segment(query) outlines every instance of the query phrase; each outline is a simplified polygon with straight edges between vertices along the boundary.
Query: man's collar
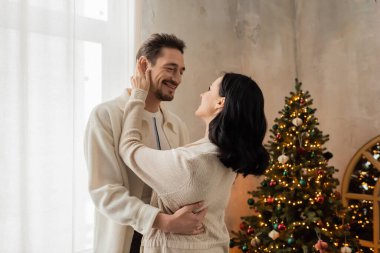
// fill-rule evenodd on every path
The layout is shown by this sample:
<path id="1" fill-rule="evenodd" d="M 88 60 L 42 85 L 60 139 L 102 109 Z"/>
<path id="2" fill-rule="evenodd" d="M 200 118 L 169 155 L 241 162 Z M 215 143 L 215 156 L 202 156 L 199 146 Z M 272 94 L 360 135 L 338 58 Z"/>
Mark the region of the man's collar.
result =
<path id="1" fill-rule="evenodd" d="M 163 115 L 163 121 L 164 119 L 163 125 L 164 123 L 164 128 L 166 127 L 168 128 L 176 134 L 179 134 L 179 128 L 177 123 L 177 119 L 173 116 L 171 112 L 169 112 L 163 104 L 161 101 L 160 105 L 160 109 Z M 122 95 L 120 95 L 117 99 L 118 105 L 120 109 L 120 110 L 124 112 L 125 107 L 126 103 L 130 97 L 130 89 L 125 89 Z"/>

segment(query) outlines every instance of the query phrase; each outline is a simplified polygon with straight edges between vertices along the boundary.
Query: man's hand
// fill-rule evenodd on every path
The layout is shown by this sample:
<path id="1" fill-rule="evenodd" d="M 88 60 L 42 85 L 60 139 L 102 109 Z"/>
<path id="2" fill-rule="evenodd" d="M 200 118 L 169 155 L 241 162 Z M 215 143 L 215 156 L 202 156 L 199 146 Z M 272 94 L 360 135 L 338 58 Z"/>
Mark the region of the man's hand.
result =
<path id="1" fill-rule="evenodd" d="M 202 209 L 204 205 L 203 201 L 194 204 L 185 206 L 178 210 L 173 214 L 171 215 L 160 213 L 157 216 L 154 222 L 153 227 L 161 230 L 165 232 L 179 234 L 194 235 L 199 234 L 204 232 L 204 228 L 202 223 L 207 212 L 207 208 Z"/>

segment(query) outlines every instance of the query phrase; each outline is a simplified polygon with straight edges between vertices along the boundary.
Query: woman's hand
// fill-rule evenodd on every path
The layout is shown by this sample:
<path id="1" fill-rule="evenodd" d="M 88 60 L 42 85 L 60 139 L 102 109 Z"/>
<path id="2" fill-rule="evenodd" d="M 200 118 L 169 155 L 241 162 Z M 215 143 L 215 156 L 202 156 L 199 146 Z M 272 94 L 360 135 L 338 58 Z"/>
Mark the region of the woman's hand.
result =
<path id="1" fill-rule="evenodd" d="M 142 89 L 148 91 L 149 91 L 151 80 L 151 69 L 147 67 L 148 63 L 146 58 L 142 56 L 143 57 L 140 57 L 136 65 L 136 68 L 135 73 L 131 78 L 132 87 L 135 89 Z"/>

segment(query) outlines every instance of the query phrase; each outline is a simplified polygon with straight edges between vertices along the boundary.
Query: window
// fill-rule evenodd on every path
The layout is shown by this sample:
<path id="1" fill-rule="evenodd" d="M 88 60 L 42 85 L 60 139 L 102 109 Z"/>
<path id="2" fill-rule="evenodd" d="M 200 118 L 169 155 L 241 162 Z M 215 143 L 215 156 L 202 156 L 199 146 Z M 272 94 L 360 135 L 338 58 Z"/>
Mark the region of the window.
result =
<path id="1" fill-rule="evenodd" d="M 359 240 L 363 250 L 365 253 L 370 252 L 380 253 L 379 216 L 380 194 L 380 185 L 379 181 L 380 173 L 380 136 L 379 136 L 371 140 L 360 149 L 351 160 L 347 168 L 344 176 L 342 189 L 343 193 L 343 204 L 351 209 L 352 215 L 352 220 L 351 229 L 355 231 Z"/>
<path id="2" fill-rule="evenodd" d="M 134 1 L 87 0 L 2 0 L 0 10 L 0 99 L 1 117 L 0 132 L 5 133 L 0 144 L 0 155 L 2 176 L 0 178 L 2 207 L 0 211 L 0 221 L 2 228 L 0 235 L 0 252 L 7 253 L 21 252 L 42 253 L 92 252 L 94 209 L 87 190 L 87 171 L 84 160 L 83 149 L 83 136 L 89 113 L 96 104 L 120 95 L 129 82 L 129 76 L 133 73 L 134 53 Z"/>

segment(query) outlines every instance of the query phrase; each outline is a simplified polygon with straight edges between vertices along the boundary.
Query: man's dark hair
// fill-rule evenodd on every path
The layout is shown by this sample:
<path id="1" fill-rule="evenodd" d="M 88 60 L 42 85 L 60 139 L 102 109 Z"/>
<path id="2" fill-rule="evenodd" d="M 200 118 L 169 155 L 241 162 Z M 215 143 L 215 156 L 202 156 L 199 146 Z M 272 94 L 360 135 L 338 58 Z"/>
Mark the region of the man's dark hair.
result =
<path id="1" fill-rule="evenodd" d="M 262 143 L 266 132 L 267 126 L 266 118 L 264 112 L 264 98 L 261 90 L 254 80 L 244 75 L 232 73 L 226 73 L 221 82 L 219 91 L 219 95 L 225 98 L 224 106 L 222 110 L 209 124 L 209 137 L 210 141 L 219 147 L 219 158 L 222 163 L 236 172 L 245 175 L 251 174 L 256 175 L 262 175 L 269 164 L 269 155 Z"/>
<path id="2" fill-rule="evenodd" d="M 183 41 L 172 34 L 160 33 L 155 33 L 150 36 L 142 45 L 138 51 L 136 56 L 136 60 L 138 60 L 141 56 L 145 56 L 148 60 L 150 62 L 151 62 L 153 66 L 156 62 L 156 60 L 159 56 L 162 48 L 170 48 L 177 49 L 183 54 L 184 50 L 186 46 L 184 42 L 185 41 Z"/>

